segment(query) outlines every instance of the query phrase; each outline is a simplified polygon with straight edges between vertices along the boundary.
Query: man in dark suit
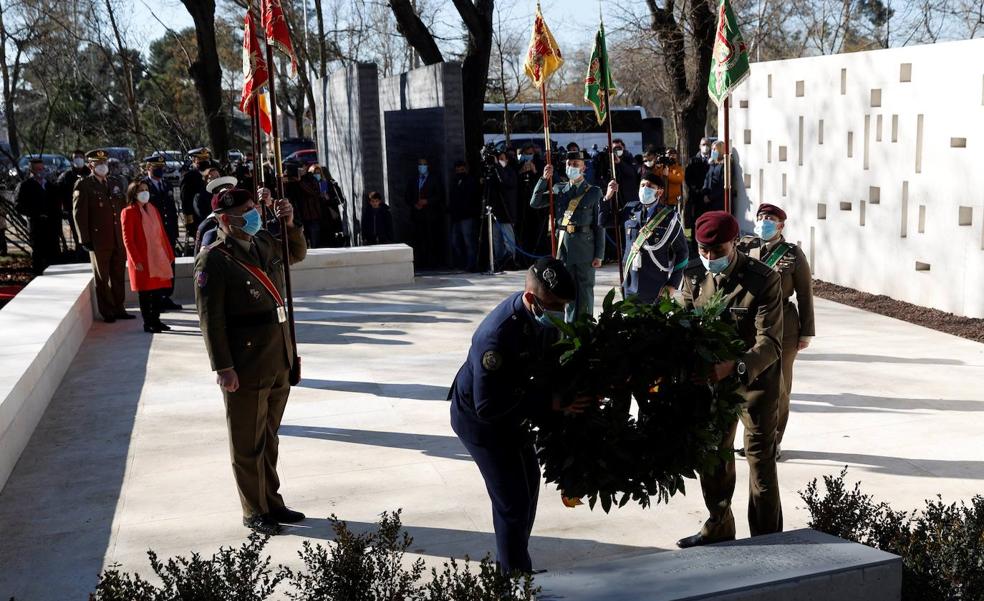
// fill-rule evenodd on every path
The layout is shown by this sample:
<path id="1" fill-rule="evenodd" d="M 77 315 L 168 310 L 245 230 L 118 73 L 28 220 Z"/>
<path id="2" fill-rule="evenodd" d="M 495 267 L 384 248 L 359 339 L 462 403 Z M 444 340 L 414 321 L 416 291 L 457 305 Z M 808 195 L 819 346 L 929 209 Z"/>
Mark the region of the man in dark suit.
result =
<path id="1" fill-rule="evenodd" d="M 433 268 L 441 265 L 446 235 L 444 228 L 444 197 L 439 175 L 430 172 L 428 159 L 420 158 L 417 162 L 417 173 L 410 178 L 405 189 L 404 200 L 410 209 L 413 234 L 414 261 L 417 268 Z"/>
<path id="2" fill-rule="evenodd" d="M 179 234 L 178 213 L 171 185 L 163 179 L 165 163 L 165 158 L 160 155 L 152 155 L 144 159 L 146 175 L 143 181 L 148 186 L 150 194 L 150 202 L 160 213 L 168 240 L 173 250 L 175 250 Z M 165 310 L 181 310 L 182 307 L 171 299 L 173 292 L 173 280 L 169 289 L 164 291 L 161 308 Z M 172 261 L 172 273 L 174 273 L 174 265 Z"/>
<path id="3" fill-rule="evenodd" d="M 55 190 L 56 186 L 46 179 L 46 169 L 42 159 L 30 159 L 30 176 L 19 184 L 15 193 L 15 206 L 20 213 L 29 219 L 32 269 L 35 274 L 39 275 L 58 258 L 60 251 L 59 246 L 62 218 L 61 206 Z"/>

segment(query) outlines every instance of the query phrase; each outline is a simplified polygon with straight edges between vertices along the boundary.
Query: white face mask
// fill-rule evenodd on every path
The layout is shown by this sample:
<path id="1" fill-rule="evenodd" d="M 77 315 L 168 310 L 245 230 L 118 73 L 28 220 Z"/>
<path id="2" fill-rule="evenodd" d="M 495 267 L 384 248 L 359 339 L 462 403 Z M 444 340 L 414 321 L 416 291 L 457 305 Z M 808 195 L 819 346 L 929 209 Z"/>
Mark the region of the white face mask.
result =
<path id="1" fill-rule="evenodd" d="M 650 168 L 654 166 L 655 162 L 654 160 L 648 160 L 643 162 L 645 166 Z"/>
<path id="2" fill-rule="evenodd" d="M 623 156 L 624 152 L 624 150 L 619 148 L 615 150 L 615 154 L 618 158 L 619 157 Z"/>
<path id="3" fill-rule="evenodd" d="M 506 160 L 499 160 L 498 163 L 502 168 L 504 168 L 508 165 L 508 161 Z"/>
<path id="4" fill-rule="evenodd" d="M 648 206 L 654 203 L 657 199 L 657 191 L 653 188 L 646 186 L 644 186 L 639 188 L 639 200 L 643 205 Z"/>
<path id="5" fill-rule="evenodd" d="M 73 159 L 72 163 L 75 168 L 82 168 L 84 165 L 84 159 L 80 157 L 77 157 Z"/>
<path id="6" fill-rule="evenodd" d="M 108 166 L 105 164 L 98 164 L 93 169 L 96 175 L 101 176 L 99 177 L 104 177 L 108 174 L 109 170 Z"/>
<path id="7" fill-rule="evenodd" d="M 137 193 L 137 200 L 142 204 L 148 203 L 150 199 L 150 195 L 149 191 L 141 191 Z"/>
<path id="8" fill-rule="evenodd" d="M 582 179 L 583 175 L 579 167 L 571 166 L 566 167 L 566 173 L 570 181 L 576 181 Z"/>

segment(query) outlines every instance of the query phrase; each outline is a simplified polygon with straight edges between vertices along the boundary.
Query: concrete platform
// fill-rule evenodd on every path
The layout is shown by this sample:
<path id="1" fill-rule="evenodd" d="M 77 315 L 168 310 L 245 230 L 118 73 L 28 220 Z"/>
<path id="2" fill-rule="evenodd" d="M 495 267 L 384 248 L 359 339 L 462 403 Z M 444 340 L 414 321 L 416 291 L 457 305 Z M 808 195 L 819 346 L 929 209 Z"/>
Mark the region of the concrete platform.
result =
<path id="1" fill-rule="evenodd" d="M 194 313 L 187 311 L 164 315 L 174 332 L 150 336 L 136 323 L 94 324 L 0 496 L 0 597 L 42 601 L 86 598 L 103 566 L 116 562 L 145 576 L 150 570 L 145 551 L 152 547 L 163 556 L 239 543 L 245 536 L 229 463 L 222 402 L 207 362 Z M 269 544 L 275 562 L 296 566 L 301 540 L 331 540 L 327 516 L 334 513 L 359 529 L 372 523 L 382 511 L 403 508 L 403 520 L 414 537 L 413 554 L 436 564 L 449 555 L 479 557 L 494 550 L 490 510 L 482 479 L 448 425 L 447 387 L 465 355 L 473 329 L 488 310 L 521 285 L 522 273 L 494 277 L 436 276 L 420 278 L 410 287 L 304 295 L 298 303 L 300 349 L 304 359 L 304 382 L 292 392 L 281 433 L 283 493 L 289 504 L 312 517 Z M 984 391 L 984 345 L 827 302 L 817 303 L 818 338 L 797 363 L 793 410 L 779 474 L 787 530 L 806 526 L 806 515 L 797 494 L 811 479 L 851 464 L 851 478 L 863 480 L 865 490 L 903 510 L 939 493 L 949 502 L 979 494 L 984 480 Z M 558 571 L 671 549 L 675 540 L 696 530 L 705 514 L 696 483 L 689 483 L 690 495 L 647 510 L 627 506 L 610 514 L 563 507 L 555 489 L 543 486 L 531 550 L 536 566 Z M 747 470 L 739 462 L 736 506 L 746 504 Z M 598 302 L 617 276 L 609 270 L 599 278 Z M 747 524 L 739 520 L 739 537 L 747 536 Z"/>

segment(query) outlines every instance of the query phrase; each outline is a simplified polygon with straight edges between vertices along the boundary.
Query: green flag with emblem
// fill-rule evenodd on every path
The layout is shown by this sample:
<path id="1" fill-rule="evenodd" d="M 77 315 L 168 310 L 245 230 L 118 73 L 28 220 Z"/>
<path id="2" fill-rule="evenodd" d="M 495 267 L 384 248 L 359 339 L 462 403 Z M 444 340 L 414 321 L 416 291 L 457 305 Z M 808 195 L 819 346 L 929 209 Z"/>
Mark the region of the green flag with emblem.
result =
<path id="1" fill-rule="evenodd" d="M 738 29 L 737 21 L 730 0 L 720 0 L 718 11 L 718 21 L 713 50 L 708 86 L 709 97 L 720 107 L 731 93 L 750 73 L 748 49 Z"/>
<path id="2" fill-rule="evenodd" d="M 608 96 L 615 95 L 617 91 L 611 73 L 608 58 L 603 21 L 599 27 L 589 62 L 588 70 L 585 79 L 585 88 L 584 99 L 593 106 L 599 125 L 603 124 L 608 114 L 608 108 L 603 85 L 607 84 Z"/>

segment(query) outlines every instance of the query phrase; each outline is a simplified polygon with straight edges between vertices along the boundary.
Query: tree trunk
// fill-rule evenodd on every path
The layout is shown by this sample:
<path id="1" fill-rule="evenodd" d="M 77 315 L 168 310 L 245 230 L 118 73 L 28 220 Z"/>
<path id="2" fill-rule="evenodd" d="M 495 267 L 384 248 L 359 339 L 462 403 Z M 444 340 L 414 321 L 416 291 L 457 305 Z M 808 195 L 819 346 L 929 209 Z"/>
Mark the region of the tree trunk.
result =
<path id="1" fill-rule="evenodd" d="M 314 0 L 318 32 L 318 40 L 319 62 L 318 76 L 324 80 L 327 76 L 327 66 L 328 62 L 327 49 L 327 45 L 325 33 L 324 19 L 321 0 Z"/>
<path id="2" fill-rule="evenodd" d="M 22 45 L 10 37 L 4 18 L 4 9 L 0 5 L 0 75 L 2 75 L 3 95 L 3 107 L 10 148 L 10 161 L 15 164 L 20 155 L 19 138 L 15 110 L 15 95 L 18 89 L 22 50 Z M 16 49 L 13 61 L 8 63 L 7 48 L 8 39 L 12 41 Z"/>
<path id="3" fill-rule="evenodd" d="M 207 121 L 210 143 L 215 156 L 224 158 L 229 147 L 229 131 L 226 119 L 221 81 L 222 73 L 217 50 L 215 22 L 215 0 L 181 0 L 195 22 L 198 57 L 189 67 L 189 74 L 195 83 Z"/>
<path id="4" fill-rule="evenodd" d="M 397 21 L 397 29 L 417 53 L 425 65 L 436 64 L 444 61 L 443 57 L 432 34 L 418 16 L 409 0 L 389 0 L 390 7 Z"/>

